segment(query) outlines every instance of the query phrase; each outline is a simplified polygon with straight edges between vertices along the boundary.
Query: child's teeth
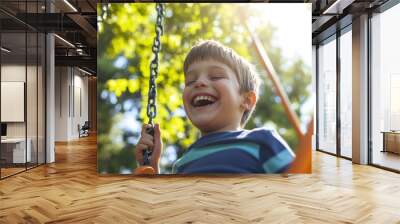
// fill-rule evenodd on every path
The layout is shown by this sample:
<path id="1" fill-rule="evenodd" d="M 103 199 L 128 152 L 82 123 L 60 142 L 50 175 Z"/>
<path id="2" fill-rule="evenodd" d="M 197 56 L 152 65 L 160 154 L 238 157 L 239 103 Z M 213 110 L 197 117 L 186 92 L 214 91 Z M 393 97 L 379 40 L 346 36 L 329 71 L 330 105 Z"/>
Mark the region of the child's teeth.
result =
<path id="1" fill-rule="evenodd" d="M 201 100 L 207 100 L 213 102 L 216 100 L 212 97 L 210 96 L 197 96 L 194 101 L 196 102 L 194 103 L 196 103 Z"/>
<path id="2" fill-rule="evenodd" d="M 200 100 L 205 100 L 214 101 L 212 97 L 208 96 L 200 96 L 196 97 L 196 102 Z"/>

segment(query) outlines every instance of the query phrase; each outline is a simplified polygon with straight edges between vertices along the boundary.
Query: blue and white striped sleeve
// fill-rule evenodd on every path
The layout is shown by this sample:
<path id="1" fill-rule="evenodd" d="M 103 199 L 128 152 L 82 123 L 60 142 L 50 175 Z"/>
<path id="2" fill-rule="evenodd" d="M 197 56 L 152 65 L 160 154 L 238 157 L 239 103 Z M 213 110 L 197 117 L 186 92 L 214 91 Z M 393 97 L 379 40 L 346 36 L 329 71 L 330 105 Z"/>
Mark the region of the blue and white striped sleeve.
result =
<path id="1" fill-rule="evenodd" d="M 264 135 L 261 142 L 260 157 L 260 161 L 265 173 L 282 173 L 287 171 L 293 161 L 294 161 L 295 155 L 288 145 L 276 131 L 268 130 Z"/>

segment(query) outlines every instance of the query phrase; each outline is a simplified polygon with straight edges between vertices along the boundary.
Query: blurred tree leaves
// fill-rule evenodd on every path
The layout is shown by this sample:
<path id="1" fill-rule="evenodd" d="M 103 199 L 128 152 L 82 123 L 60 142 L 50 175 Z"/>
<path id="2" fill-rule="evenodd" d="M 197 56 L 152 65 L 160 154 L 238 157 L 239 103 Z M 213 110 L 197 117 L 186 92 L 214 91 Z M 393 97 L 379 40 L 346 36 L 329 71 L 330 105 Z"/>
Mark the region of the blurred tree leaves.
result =
<path id="1" fill-rule="evenodd" d="M 146 112 L 148 87 L 149 67 L 152 56 L 151 48 L 155 34 L 155 21 L 156 17 L 155 4 L 133 3 L 127 4 L 110 4 L 107 13 L 104 14 L 102 5 L 98 4 L 99 25 L 98 42 L 98 98 L 99 102 L 98 111 L 98 170 L 102 173 L 114 173 L 129 172 L 136 167 L 134 155 L 134 147 L 139 136 L 138 129 L 128 128 L 134 125 L 134 119 L 141 124 L 147 122 Z M 159 75 L 157 79 L 157 115 L 155 122 L 160 124 L 164 146 L 174 146 L 177 150 L 178 159 L 185 149 L 197 139 L 199 133 L 185 116 L 183 111 L 182 92 L 184 86 L 183 63 L 185 56 L 193 45 L 202 39 L 214 39 L 232 48 L 252 63 L 258 65 L 259 61 L 251 47 L 250 38 L 241 23 L 239 14 L 246 16 L 255 14 L 247 10 L 255 10 L 238 4 L 189 4 L 166 4 L 164 23 L 164 34 L 161 39 L 162 45 L 160 56 Z M 311 80 L 310 70 L 300 58 L 286 66 L 287 62 L 282 56 L 281 50 L 272 44 L 274 27 L 267 23 L 260 23 L 257 27 L 256 31 L 263 43 L 297 113 L 300 117 L 300 106 L 308 99 L 309 95 L 307 88 Z M 274 126 L 295 150 L 297 142 L 296 135 L 287 119 L 283 109 L 263 71 L 259 70 L 265 84 L 261 88 L 260 99 L 256 109 L 246 128 L 252 128 L 268 124 Z M 162 171 L 166 173 L 170 172 L 172 162 L 167 162 L 162 165 Z M 127 63 L 116 64 L 118 60 Z M 101 15 L 108 15 L 104 19 Z M 166 158 L 170 155 L 162 155 Z"/>

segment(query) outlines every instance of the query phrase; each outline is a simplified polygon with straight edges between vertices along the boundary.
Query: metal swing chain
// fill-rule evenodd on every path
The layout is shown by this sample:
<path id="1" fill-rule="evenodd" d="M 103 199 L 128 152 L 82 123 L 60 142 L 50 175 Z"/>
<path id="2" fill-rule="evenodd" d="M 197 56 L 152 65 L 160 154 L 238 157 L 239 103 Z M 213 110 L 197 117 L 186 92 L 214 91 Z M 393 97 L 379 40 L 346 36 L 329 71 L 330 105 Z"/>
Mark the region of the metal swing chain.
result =
<path id="1" fill-rule="evenodd" d="M 152 50 L 154 56 L 152 62 L 151 60 L 150 69 L 150 74 L 149 87 L 148 96 L 147 115 L 149 119 L 149 124 L 153 124 L 153 117 L 154 119 L 157 113 L 156 102 L 156 82 L 155 82 L 158 75 L 158 56 L 161 48 L 161 44 L 160 37 L 163 33 L 163 26 L 162 22 L 164 14 L 164 6 L 161 2 L 156 4 L 157 17 L 155 30 L 156 32 L 156 36 L 153 43 Z"/>
<path id="2" fill-rule="evenodd" d="M 103 22 L 106 21 L 110 13 L 110 4 L 109 0 L 101 0 L 100 2 L 101 6 L 101 10 L 100 19 L 98 16 L 98 23 L 99 21 Z"/>
<path id="3" fill-rule="evenodd" d="M 149 123 L 152 127 L 145 131 L 154 136 L 154 131 L 153 120 L 157 114 L 156 99 L 156 79 L 158 75 L 158 66 L 159 68 L 158 59 L 159 53 L 161 49 L 161 43 L 160 38 L 163 33 L 163 24 L 162 24 L 164 13 L 164 5 L 161 3 L 157 3 L 156 6 L 157 16 L 155 29 L 156 33 L 156 36 L 153 43 L 152 50 L 154 56 L 151 62 L 150 67 L 149 92 L 148 93 L 147 116 L 149 119 Z M 143 151 L 143 165 L 150 165 L 151 152 L 148 149 Z"/>

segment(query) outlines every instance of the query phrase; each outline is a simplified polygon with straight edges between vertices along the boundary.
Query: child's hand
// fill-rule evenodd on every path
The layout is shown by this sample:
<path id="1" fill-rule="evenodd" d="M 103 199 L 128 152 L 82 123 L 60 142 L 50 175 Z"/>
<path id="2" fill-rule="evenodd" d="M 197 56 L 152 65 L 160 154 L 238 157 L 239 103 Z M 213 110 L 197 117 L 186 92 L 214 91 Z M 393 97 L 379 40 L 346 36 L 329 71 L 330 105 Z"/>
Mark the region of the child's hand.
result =
<path id="1" fill-rule="evenodd" d="M 135 152 L 136 160 L 141 164 L 143 164 L 143 151 L 147 149 L 151 151 L 152 151 L 150 162 L 150 165 L 155 169 L 156 173 L 159 173 L 159 168 L 158 166 L 163 144 L 161 138 L 159 124 L 155 124 L 154 127 L 154 137 L 146 132 L 147 128 L 151 127 L 152 126 L 148 124 L 144 124 L 142 127 L 141 136 L 136 146 Z"/>

